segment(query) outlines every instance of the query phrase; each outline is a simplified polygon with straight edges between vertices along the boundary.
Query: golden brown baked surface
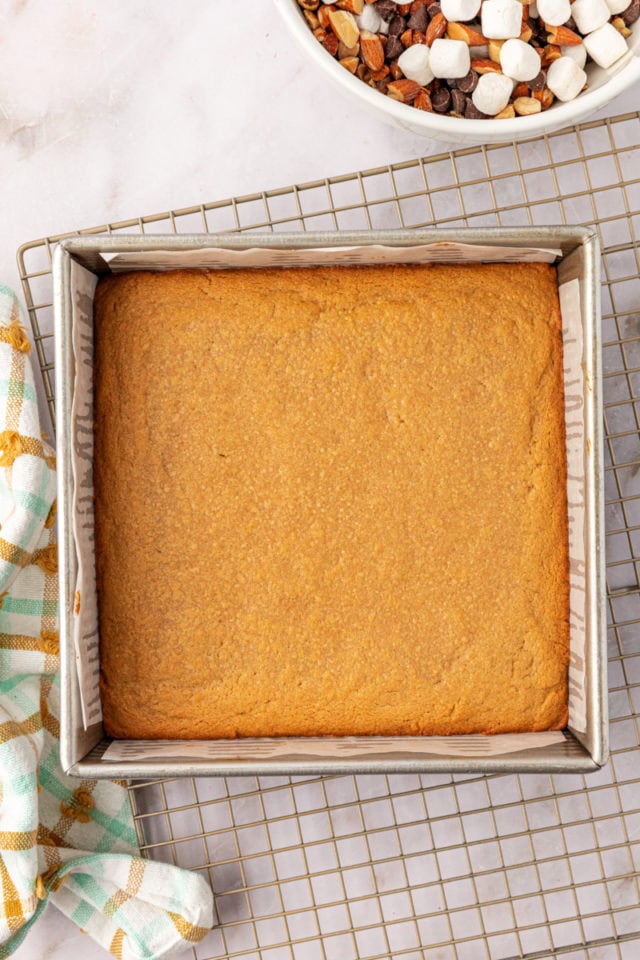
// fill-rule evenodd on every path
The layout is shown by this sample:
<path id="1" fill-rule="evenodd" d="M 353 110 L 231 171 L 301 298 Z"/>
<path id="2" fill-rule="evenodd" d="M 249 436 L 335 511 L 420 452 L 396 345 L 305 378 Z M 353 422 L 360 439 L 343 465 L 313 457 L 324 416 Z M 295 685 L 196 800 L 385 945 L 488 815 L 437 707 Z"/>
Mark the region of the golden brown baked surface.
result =
<path id="1" fill-rule="evenodd" d="M 454 733 L 528 731 L 563 727 L 567 719 L 568 572 L 561 330 L 555 270 L 542 264 L 360 267 L 222 272 L 134 273 L 100 280 L 96 297 L 96 521 L 103 708 L 106 729 L 111 736 L 141 738 Z"/>

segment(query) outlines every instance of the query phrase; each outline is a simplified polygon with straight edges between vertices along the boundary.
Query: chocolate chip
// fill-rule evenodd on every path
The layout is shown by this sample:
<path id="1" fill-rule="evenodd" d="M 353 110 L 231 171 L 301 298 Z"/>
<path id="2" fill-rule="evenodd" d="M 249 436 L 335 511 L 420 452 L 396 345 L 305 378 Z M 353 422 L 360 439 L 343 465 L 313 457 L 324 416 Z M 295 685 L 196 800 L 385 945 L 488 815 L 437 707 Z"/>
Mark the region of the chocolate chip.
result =
<path id="1" fill-rule="evenodd" d="M 478 75 L 472 68 L 467 75 L 457 80 L 457 88 L 464 93 L 472 93 L 476 87 L 479 79 Z"/>
<path id="2" fill-rule="evenodd" d="M 397 12 L 397 6 L 394 0 L 377 0 L 374 5 L 376 10 L 385 22 L 389 22 Z"/>
<path id="3" fill-rule="evenodd" d="M 441 12 L 441 7 L 440 2 L 435 2 L 430 4 L 427 8 L 427 12 L 430 18 L 432 19 Z"/>
<path id="4" fill-rule="evenodd" d="M 404 47 L 398 36 L 388 36 L 385 48 L 385 57 L 388 61 L 393 60 L 401 55 L 404 51 Z"/>
<path id="5" fill-rule="evenodd" d="M 627 8 L 621 15 L 624 24 L 628 27 L 638 20 L 640 16 L 640 0 L 632 0 L 631 4 Z"/>
<path id="6" fill-rule="evenodd" d="M 393 36 L 398 37 L 406 30 L 406 22 L 405 18 L 399 15 L 395 15 L 389 23 L 389 36 Z"/>
<path id="7" fill-rule="evenodd" d="M 426 6 L 420 6 L 410 17 L 407 24 L 410 29 L 421 32 L 425 31 L 429 22 L 429 18 Z"/>
<path id="8" fill-rule="evenodd" d="M 451 102 L 451 92 L 445 87 L 444 87 L 432 93 L 431 99 L 434 112 L 445 113 L 449 110 Z"/>
<path id="9" fill-rule="evenodd" d="M 451 91 L 452 110 L 459 114 L 464 115 L 465 111 L 466 101 L 467 99 L 464 94 L 460 89 L 455 89 Z"/>
<path id="10" fill-rule="evenodd" d="M 545 74 L 542 70 L 535 78 L 528 82 L 529 89 L 532 91 L 539 91 L 543 90 L 546 84 L 546 78 Z"/>
<path id="11" fill-rule="evenodd" d="M 573 32 L 577 32 L 577 26 L 575 21 L 573 17 L 571 17 L 565 22 L 564 26 L 573 31 Z"/>
<path id="12" fill-rule="evenodd" d="M 532 31 L 533 37 L 539 39 L 544 46 L 548 43 L 546 26 L 537 18 L 528 18 L 528 25 Z"/>
<path id="13" fill-rule="evenodd" d="M 474 104 L 471 98 L 469 97 L 466 103 L 464 116 L 468 119 L 488 119 L 488 115 L 485 114 L 478 110 Z"/>

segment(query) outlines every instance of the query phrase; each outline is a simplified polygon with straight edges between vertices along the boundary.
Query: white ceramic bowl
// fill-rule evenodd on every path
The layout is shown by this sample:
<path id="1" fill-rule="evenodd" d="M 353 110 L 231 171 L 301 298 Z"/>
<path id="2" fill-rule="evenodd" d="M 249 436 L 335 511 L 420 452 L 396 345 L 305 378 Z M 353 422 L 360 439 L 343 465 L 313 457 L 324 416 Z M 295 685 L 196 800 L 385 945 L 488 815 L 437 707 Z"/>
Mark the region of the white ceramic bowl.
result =
<path id="1" fill-rule="evenodd" d="M 555 102 L 547 111 L 534 115 L 506 120 L 470 120 L 424 112 L 393 100 L 367 85 L 346 70 L 323 47 L 313 35 L 296 0 L 275 0 L 275 4 L 290 30 L 293 37 L 309 60 L 318 64 L 335 83 L 378 116 L 412 132 L 452 143 L 484 143 L 507 142 L 538 136 L 581 121 L 610 101 L 640 79 L 640 19 L 633 25 L 629 53 L 611 68 L 605 70 L 590 62 L 587 68 L 589 88 L 574 100 L 566 103 Z"/>

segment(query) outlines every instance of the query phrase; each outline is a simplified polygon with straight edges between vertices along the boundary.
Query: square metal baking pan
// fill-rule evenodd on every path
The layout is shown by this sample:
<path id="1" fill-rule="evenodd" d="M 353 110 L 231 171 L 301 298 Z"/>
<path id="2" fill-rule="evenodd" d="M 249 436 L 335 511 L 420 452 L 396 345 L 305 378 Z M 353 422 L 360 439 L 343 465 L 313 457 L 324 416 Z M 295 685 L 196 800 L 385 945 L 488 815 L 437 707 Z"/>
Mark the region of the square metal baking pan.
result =
<path id="1" fill-rule="evenodd" d="M 521 772 L 588 772 L 603 766 L 608 756 L 606 626 L 605 614 L 601 381 L 600 356 L 599 248 L 596 234 L 584 227 L 562 227 L 379 231 L 302 234 L 82 237 L 67 239 L 56 248 L 53 265 L 55 330 L 60 580 L 61 707 L 61 757 L 63 769 L 79 777 L 131 779 L 170 776 L 219 775 L 311 775 L 348 773 L 455 772 L 460 773 Z M 83 725 L 73 622 L 78 563 L 73 517 L 74 478 L 72 448 L 74 440 L 72 413 L 77 375 L 73 338 L 77 298 L 71 286 L 74 262 L 96 275 L 109 274 L 112 257 L 124 254 L 132 258 L 127 269 L 153 269 L 145 259 L 160 263 L 159 269 L 183 267 L 185 257 L 202 266 L 215 252 L 258 250 L 295 259 L 296 251 L 333 250 L 338 258 L 342 248 L 386 247 L 397 261 L 428 244 L 451 244 L 503 248 L 507 260 L 513 248 L 553 248 L 562 251 L 557 263 L 566 280 L 577 280 L 581 307 L 584 381 L 584 463 L 585 621 L 584 650 L 571 655 L 584 669 L 585 722 L 557 736 L 529 743 L 534 744 L 494 755 L 488 737 L 336 738 L 298 738 L 177 742 L 171 745 L 144 741 L 118 741 L 119 758 L 108 759 L 112 741 L 105 736 L 100 721 Z"/>

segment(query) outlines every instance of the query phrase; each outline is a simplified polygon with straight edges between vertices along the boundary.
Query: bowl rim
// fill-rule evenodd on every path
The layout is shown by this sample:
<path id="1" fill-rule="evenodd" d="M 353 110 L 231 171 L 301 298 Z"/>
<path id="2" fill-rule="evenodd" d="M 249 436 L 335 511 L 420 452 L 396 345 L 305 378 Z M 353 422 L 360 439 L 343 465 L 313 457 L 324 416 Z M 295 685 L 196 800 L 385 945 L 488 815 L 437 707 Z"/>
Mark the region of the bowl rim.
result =
<path id="1" fill-rule="evenodd" d="M 549 128 L 568 126 L 603 107 L 640 78 L 640 54 L 630 49 L 623 59 L 628 60 L 612 77 L 595 89 L 587 90 L 571 101 L 554 103 L 551 110 L 532 115 L 500 120 L 475 120 L 425 112 L 382 95 L 343 68 L 316 39 L 305 21 L 297 0 L 274 0 L 276 7 L 305 50 L 339 84 L 370 106 L 391 118 L 403 126 L 411 125 L 433 135 L 440 134 L 442 141 L 462 137 L 482 143 L 485 134 L 499 130 L 504 136 L 505 141 L 539 135 Z"/>

